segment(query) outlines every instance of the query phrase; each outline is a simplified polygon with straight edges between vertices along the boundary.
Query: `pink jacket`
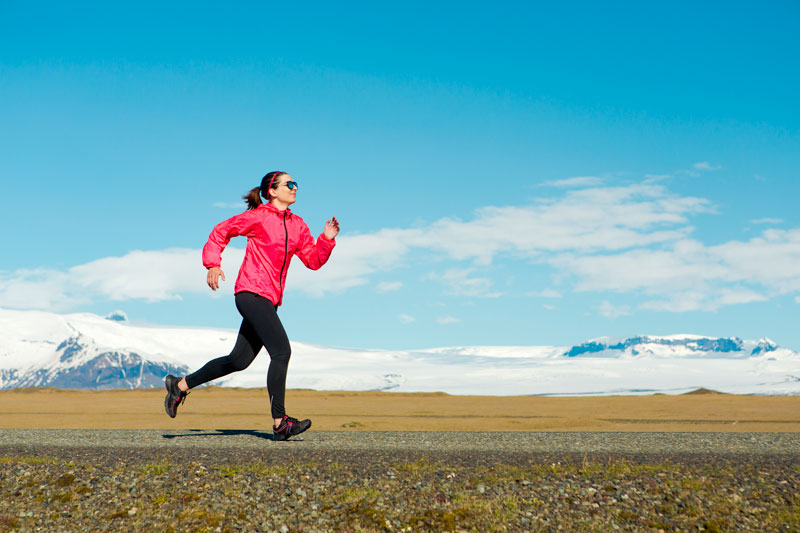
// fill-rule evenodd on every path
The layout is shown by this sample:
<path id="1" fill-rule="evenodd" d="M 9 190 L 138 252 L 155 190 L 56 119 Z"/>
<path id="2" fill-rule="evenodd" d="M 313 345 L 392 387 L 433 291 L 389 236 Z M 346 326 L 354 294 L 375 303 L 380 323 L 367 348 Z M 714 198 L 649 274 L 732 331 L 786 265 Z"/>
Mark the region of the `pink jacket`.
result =
<path id="1" fill-rule="evenodd" d="M 255 209 L 249 210 L 223 221 L 214 227 L 202 252 L 203 265 L 207 268 L 220 266 L 222 252 L 232 237 L 243 236 L 248 237 L 245 256 L 235 286 L 235 293 L 247 291 L 261 295 L 277 305 L 281 305 L 287 273 L 292 256 L 296 254 L 309 269 L 316 270 L 326 263 L 335 245 L 335 240 L 328 240 L 321 234 L 315 243 L 308 227 L 301 218 L 288 210 L 280 211 L 270 203 L 263 203 Z"/>

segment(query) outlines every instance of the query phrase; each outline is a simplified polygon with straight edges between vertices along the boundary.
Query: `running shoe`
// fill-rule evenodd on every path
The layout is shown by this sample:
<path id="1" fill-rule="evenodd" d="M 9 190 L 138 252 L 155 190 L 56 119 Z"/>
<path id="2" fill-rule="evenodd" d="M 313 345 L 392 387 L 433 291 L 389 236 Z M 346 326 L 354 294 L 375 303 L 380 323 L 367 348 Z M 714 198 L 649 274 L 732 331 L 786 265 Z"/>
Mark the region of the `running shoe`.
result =
<path id="1" fill-rule="evenodd" d="M 279 426 L 273 428 L 275 440 L 286 440 L 291 437 L 302 433 L 311 427 L 311 422 L 309 419 L 299 420 L 295 418 L 284 415 L 284 416 Z"/>
<path id="2" fill-rule="evenodd" d="M 171 418 L 175 418 L 178 406 L 182 404 L 188 395 L 188 391 L 181 391 L 178 386 L 178 383 L 181 379 L 170 374 L 165 377 L 165 385 L 167 392 L 164 403 L 166 412 Z"/>

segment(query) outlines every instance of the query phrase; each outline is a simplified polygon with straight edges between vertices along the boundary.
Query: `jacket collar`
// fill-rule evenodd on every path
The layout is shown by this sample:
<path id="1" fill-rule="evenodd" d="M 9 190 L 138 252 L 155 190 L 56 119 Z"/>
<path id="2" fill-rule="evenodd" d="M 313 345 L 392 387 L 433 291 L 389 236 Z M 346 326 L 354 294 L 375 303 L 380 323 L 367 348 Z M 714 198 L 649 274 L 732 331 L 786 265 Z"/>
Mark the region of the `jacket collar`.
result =
<path id="1" fill-rule="evenodd" d="M 265 202 L 260 204 L 257 209 L 263 209 L 275 214 L 281 215 L 283 212 L 275 207 L 274 205 L 269 202 Z M 292 211 L 288 208 L 284 211 L 286 211 L 288 217 L 292 216 Z"/>

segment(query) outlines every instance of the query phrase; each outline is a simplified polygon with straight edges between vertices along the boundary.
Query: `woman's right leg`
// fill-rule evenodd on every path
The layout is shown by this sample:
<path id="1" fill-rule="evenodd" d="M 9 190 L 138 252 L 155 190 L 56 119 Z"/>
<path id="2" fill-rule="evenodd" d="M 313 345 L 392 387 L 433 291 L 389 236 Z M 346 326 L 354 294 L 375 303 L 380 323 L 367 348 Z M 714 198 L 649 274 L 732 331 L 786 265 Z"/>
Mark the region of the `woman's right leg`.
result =
<path id="1" fill-rule="evenodd" d="M 277 314 L 276 308 L 270 300 L 261 296 L 247 292 L 241 292 L 236 294 L 236 302 L 237 308 L 246 321 L 250 324 L 270 356 L 270 362 L 267 378 L 267 385 L 269 397 L 271 414 L 276 423 L 286 415 L 284 402 L 285 398 L 286 379 L 288 366 L 291 355 L 291 346 L 283 326 Z"/>
<path id="2" fill-rule="evenodd" d="M 217 358 L 210 361 L 197 371 L 185 377 L 188 388 L 192 388 L 237 371 L 243 370 L 249 366 L 263 346 L 262 342 L 251 324 L 247 319 L 243 319 L 235 346 L 229 355 Z"/>

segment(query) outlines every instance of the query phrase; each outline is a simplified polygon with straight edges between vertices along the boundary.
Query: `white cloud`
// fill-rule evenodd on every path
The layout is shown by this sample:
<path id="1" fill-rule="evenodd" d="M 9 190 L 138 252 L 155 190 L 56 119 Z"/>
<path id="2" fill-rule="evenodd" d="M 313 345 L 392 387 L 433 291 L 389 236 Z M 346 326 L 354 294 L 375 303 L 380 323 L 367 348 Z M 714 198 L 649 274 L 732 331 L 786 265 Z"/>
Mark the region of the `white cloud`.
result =
<path id="1" fill-rule="evenodd" d="M 586 252 L 605 250 L 616 250 L 676 240 L 686 237 L 693 230 L 688 224 L 687 215 L 713 211 L 708 201 L 700 198 L 672 196 L 662 187 L 651 185 L 634 185 L 625 187 L 611 187 L 569 191 L 562 199 L 541 201 L 531 206 L 487 207 L 477 210 L 472 221 L 444 219 L 435 222 L 425 230 L 399 230 L 398 237 L 409 247 L 419 247 L 441 252 L 456 260 L 474 260 L 477 264 L 487 265 L 499 254 L 504 253 L 532 257 L 549 252 L 571 250 Z"/>
<path id="2" fill-rule="evenodd" d="M 662 181 L 669 179 L 673 177 L 671 174 L 644 174 L 645 183 L 654 183 Z"/>
<path id="3" fill-rule="evenodd" d="M 136 299 L 153 302 L 180 298 L 182 294 L 197 293 L 211 293 L 205 282 L 206 269 L 202 266 L 200 250 L 184 249 L 168 249 L 152 251 L 133 251 L 121 257 L 106 257 L 62 271 L 50 269 L 20 270 L 13 272 L 0 272 L 0 306 L 15 308 L 65 310 L 98 299 L 118 301 Z M 397 237 L 397 230 L 383 230 L 374 234 L 338 238 L 332 260 L 318 271 L 307 270 L 298 258 L 292 262 L 287 283 L 287 292 L 295 291 L 314 296 L 343 290 L 367 283 L 372 273 L 389 270 L 401 264 L 407 248 Z M 237 272 L 244 256 L 244 250 L 229 246 L 222 254 L 222 267 L 227 279 L 216 294 L 228 294 L 233 292 Z M 387 285 L 384 290 L 392 289 L 394 285 Z"/>
<path id="4" fill-rule="evenodd" d="M 69 277 L 67 273 L 50 269 L 21 269 L 11 273 L 0 273 L 0 307 L 4 307 L 20 309 L 44 309 L 56 311 L 63 311 L 81 303 L 89 301 L 87 297 L 79 291 L 68 291 L 69 285 Z"/>
<path id="5" fill-rule="evenodd" d="M 404 323 L 411 323 L 415 321 L 415 317 L 405 314 L 402 314 L 398 315 L 399 320 Z"/>
<path id="6" fill-rule="evenodd" d="M 477 277 L 469 277 L 475 270 L 472 268 L 461 269 L 457 268 L 451 268 L 440 274 L 430 274 L 427 278 L 441 282 L 448 287 L 448 294 L 460 296 L 483 297 L 493 298 L 501 296 L 502 293 L 490 290 L 493 282 L 487 278 Z"/>
<path id="7" fill-rule="evenodd" d="M 180 293 L 199 292 L 209 289 L 205 283 L 206 271 L 202 264 L 201 254 L 198 250 L 184 249 L 168 249 L 161 251 L 133 251 L 121 257 L 107 257 L 74 267 L 69 270 L 70 278 L 76 285 L 97 293 L 111 300 L 118 301 L 132 299 L 141 299 L 147 301 L 155 301 L 179 298 Z M 224 271 L 233 255 L 243 256 L 241 251 L 233 249 L 228 251 L 223 266 Z"/>
<path id="8" fill-rule="evenodd" d="M 612 319 L 617 318 L 621 316 L 630 315 L 629 306 L 617 307 L 613 305 L 608 301 L 604 301 L 597 308 L 600 315 Z"/>
<path id="9" fill-rule="evenodd" d="M 716 290 L 709 288 L 706 290 L 686 291 L 669 294 L 667 299 L 647 301 L 642 304 L 640 308 L 659 311 L 682 312 L 702 310 L 707 311 L 713 311 L 727 305 L 732 305 L 763 301 L 767 299 L 764 295 L 746 288 L 733 289 L 723 288 Z"/>
<path id="10" fill-rule="evenodd" d="M 205 281 L 206 270 L 202 265 L 199 250 L 177 248 L 158 251 L 133 251 L 121 257 L 107 257 L 61 271 L 49 269 L 29 270 L 20 270 L 0 276 L 0 306 L 27 309 L 49 309 L 63 311 L 99 298 L 115 301 L 139 299 L 151 302 L 180 298 L 181 294 L 208 291 Z M 227 252 L 228 257 L 223 263 L 223 269 L 238 257 L 237 266 L 243 256 L 243 250 L 232 249 Z"/>
<path id="11" fill-rule="evenodd" d="M 671 194 L 663 187 L 647 183 L 620 187 L 602 187 L 568 190 L 560 198 L 541 200 L 526 206 L 489 206 L 479 209 L 467 220 L 442 218 L 424 227 L 382 229 L 372 233 L 340 236 L 330 262 L 317 272 L 308 270 L 296 259 L 289 273 L 287 291 L 319 296 L 370 283 L 376 274 L 399 269 L 418 270 L 437 263 L 441 268 L 428 277 L 442 284 L 448 294 L 471 297 L 498 297 L 503 295 L 494 288 L 491 263 L 500 257 L 551 266 L 560 283 L 573 279 L 575 291 L 635 292 L 646 299 L 640 307 L 674 311 L 718 309 L 723 306 L 762 300 L 800 290 L 800 230 L 768 230 L 747 242 L 732 241 L 711 247 L 691 238 L 690 216 L 700 213 L 714 213 L 713 206 L 705 199 Z M 161 301 L 192 293 L 212 294 L 207 288 L 199 250 L 171 249 L 150 251 L 134 251 L 120 257 L 103 258 L 64 270 L 40 269 L 0 272 L 0 306 L 8 307 L 65 310 L 96 299 Z M 230 246 L 223 254 L 223 268 L 228 276 L 223 293 L 231 293 L 244 251 Z M 377 283 L 376 290 L 383 292 L 402 289 L 400 280 Z M 556 299 L 562 294 L 550 288 L 528 295 Z M 753 222 L 776 222 L 772 218 Z"/>
<path id="12" fill-rule="evenodd" d="M 314 296 L 321 296 L 329 292 L 337 292 L 368 283 L 370 275 L 391 270 L 402 265 L 409 248 L 403 241 L 408 235 L 402 230 L 384 229 L 372 234 L 337 237 L 337 244 L 328 263 L 317 271 L 308 270 L 298 258 L 292 261 L 287 281 L 287 292 L 298 291 Z"/>
<path id="13" fill-rule="evenodd" d="M 749 221 L 753 224 L 767 224 L 774 225 L 783 223 L 783 219 L 771 218 L 759 218 L 761 219 L 756 219 Z"/>
<path id="14" fill-rule="evenodd" d="M 205 282 L 206 272 L 201 260 L 201 249 L 172 249 L 149 251 L 133 251 L 123 256 L 102 258 L 61 271 L 52 269 L 20 270 L 13 272 L 0 272 L 0 306 L 9 308 L 67 310 L 98 299 L 117 301 L 135 299 L 154 302 L 180 298 L 184 294 L 197 293 L 220 295 L 233 293 L 238 269 L 244 257 L 244 250 L 229 245 L 222 254 L 222 266 L 226 279 L 217 293 L 211 293 Z M 308 270 L 298 258 L 294 259 L 287 280 L 287 291 L 295 291 L 317 296 L 367 283 L 370 275 L 378 271 L 386 271 L 400 264 L 407 249 L 396 236 L 396 231 L 384 230 L 375 234 L 339 238 L 332 255 L 336 258 L 317 271 Z M 397 284 L 384 285 L 383 290 L 396 290 Z"/>
<path id="15" fill-rule="evenodd" d="M 717 170 L 721 168 L 721 166 L 715 166 L 711 165 L 708 161 L 702 161 L 694 164 L 693 167 L 696 170 L 709 170 L 707 171 Z"/>
<path id="16" fill-rule="evenodd" d="M 766 300 L 769 296 L 800 291 L 800 271 L 796 267 L 800 262 L 800 231 L 767 230 L 761 236 L 746 242 L 733 241 L 715 246 L 706 246 L 695 240 L 682 240 L 660 250 L 639 249 L 615 254 L 591 255 L 565 254 L 554 258 L 550 261 L 553 266 L 570 273 L 577 279 L 575 287 L 577 291 L 595 291 L 636 292 L 661 298 L 644 303 L 642 308 L 673 311 L 714 310 L 724 306 Z"/>
<path id="17" fill-rule="evenodd" d="M 201 262 L 201 251 L 190 249 L 167 249 L 151 251 L 133 251 L 119 257 L 106 257 L 61 271 L 51 269 L 19 270 L 12 273 L 0 273 L 0 306 L 13 308 L 65 310 L 99 299 L 118 301 L 136 299 L 152 302 L 181 298 L 185 294 L 195 293 L 212 294 L 205 282 L 206 271 Z M 369 235 L 338 238 L 333 254 L 335 258 L 318 271 L 307 270 L 298 258 L 294 259 L 287 280 L 287 291 L 295 291 L 317 296 L 367 283 L 370 275 L 378 271 L 386 271 L 400 264 L 407 249 L 389 229 Z M 227 278 L 216 295 L 233 293 L 238 269 L 244 257 L 244 250 L 229 245 L 223 253 L 221 266 Z M 397 284 L 384 285 L 382 290 L 396 290 Z"/>
<path id="18" fill-rule="evenodd" d="M 800 264 L 800 229 L 788 230 L 768 229 L 762 235 L 745 242 L 733 241 L 709 248 L 727 270 L 724 281 L 757 283 L 780 293 L 800 291 L 800 269 L 796 266 Z"/>
<path id="19" fill-rule="evenodd" d="M 458 323 L 461 321 L 459 319 L 448 315 L 436 318 L 436 323 L 444 325 Z"/>
<path id="20" fill-rule="evenodd" d="M 395 281 L 393 282 L 380 282 L 375 288 L 380 292 L 387 292 L 396 291 L 402 289 L 403 283 L 399 281 Z"/>
<path id="21" fill-rule="evenodd" d="M 650 185 L 571 190 L 558 200 L 543 200 L 528 206 L 490 206 L 477 210 L 470 221 L 442 218 L 426 227 L 401 229 L 384 229 L 368 234 L 339 236 L 330 262 L 318 271 L 310 271 L 297 261 L 293 261 L 287 284 L 287 292 L 295 291 L 317 296 L 366 284 L 375 273 L 415 266 L 410 251 L 419 249 L 441 254 L 440 260 L 471 261 L 477 265 L 489 265 L 500 253 L 525 258 L 539 258 L 555 252 L 576 252 L 582 254 L 598 251 L 621 250 L 684 239 L 691 231 L 687 218 L 691 214 L 710 211 L 710 204 L 704 199 L 671 195 L 662 187 Z M 150 251 L 133 251 L 121 257 L 103 258 L 63 271 L 49 269 L 25 270 L 0 274 L 0 304 L 12 307 L 64 309 L 99 298 L 115 300 L 140 299 L 151 302 L 179 298 L 183 294 L 209 291 L 205 285 L 199 250 L 169 249 Z M 450 268 L 437 276 L 453 293 L 468 296 L 500 296 L 491 290 L 492 281 L 486 277 L 470 277 L 471 267 Z M 231 293 L 243 250 L 230 247 L 223 253 L 223 268 L 229 277 L 223 287 Z"/>
<path id="22" fill-rule="evenodd" d="M 756 291 L 744 288 L 735 288 L 724 288 L 719 291 L 717 296 L 717 300 L 720 306 L 742 304 L 746 303 L 766 301 L 767 297 Z"/>
<path id="23" fill-rule="evenodd" d="M 542 307 L 547 310 L 555 310 L 556 308 L 555 306 L 547 304 L 543 304 Z"/>
<path id="24" fill-rule="evenodd" d="M 561 298 L 563 294 L 553 289 L 545 289 L 541 291 L 528 293 L 529 296 L 537 297 L 542 298 Z"/>
<path id="25" fill-rule="evenodd" d="M 601 185 L 603 181 L 601 178 L 590 176 L 581 176 L 546 182 L 545 185 L 562 188 L 569 188 L 592 187 Z"/>

